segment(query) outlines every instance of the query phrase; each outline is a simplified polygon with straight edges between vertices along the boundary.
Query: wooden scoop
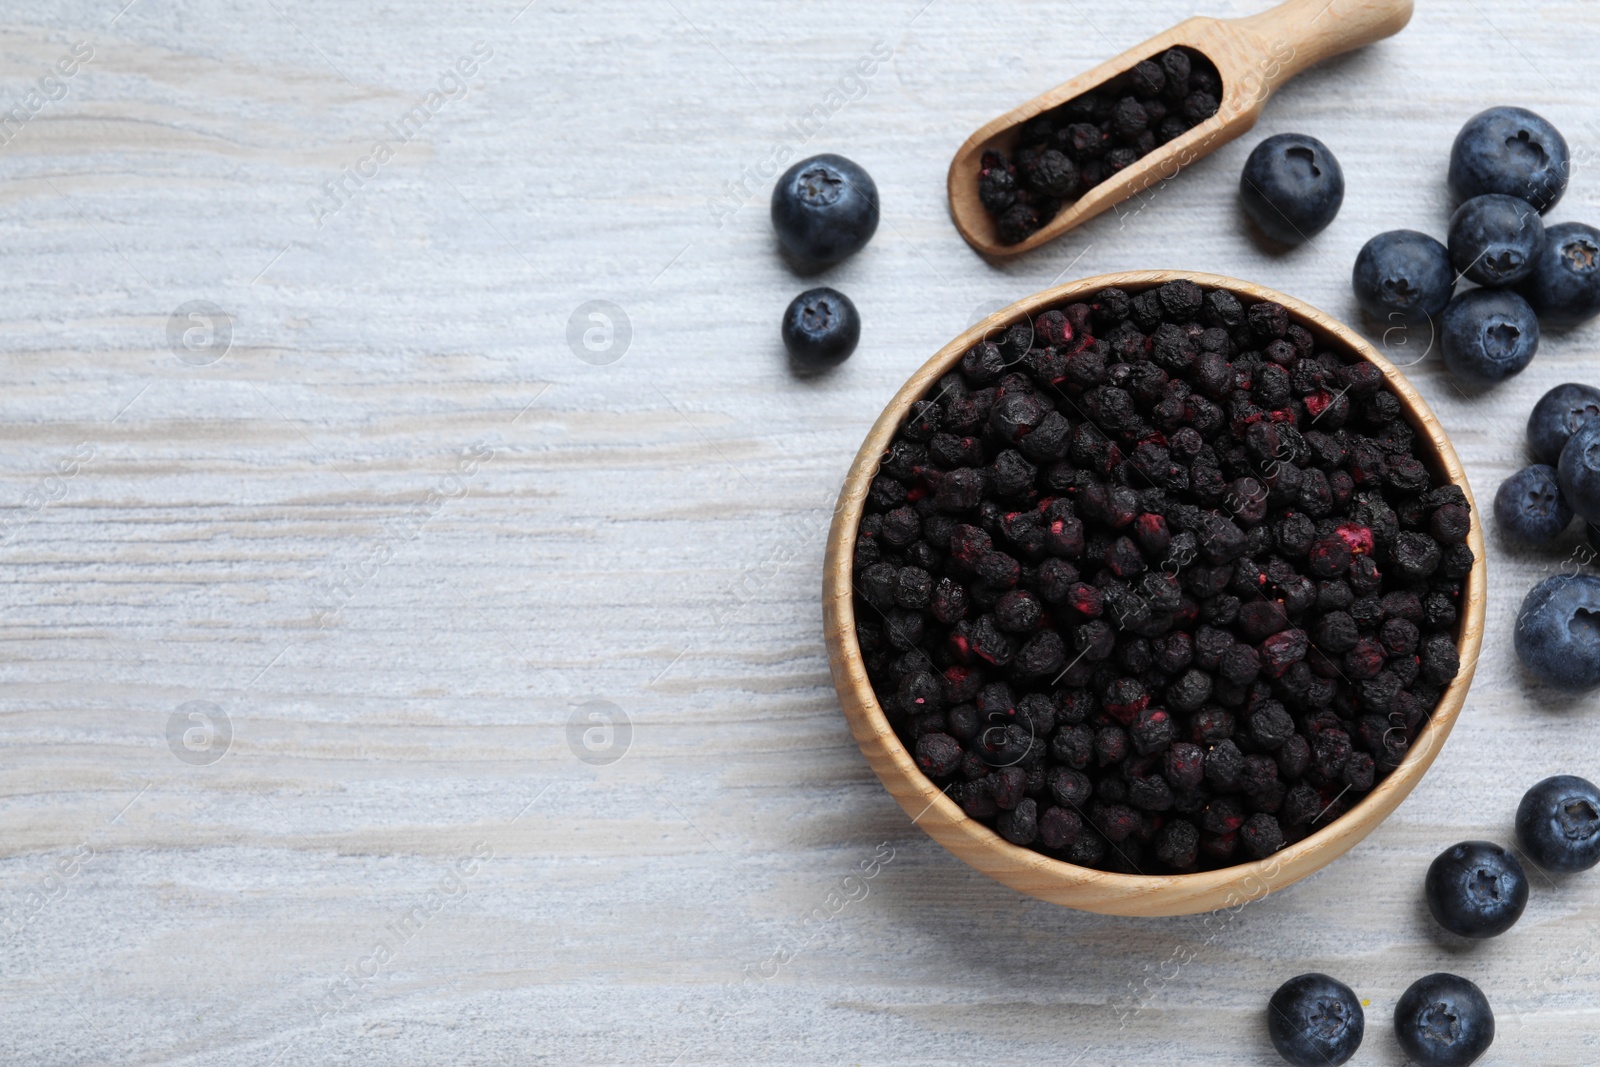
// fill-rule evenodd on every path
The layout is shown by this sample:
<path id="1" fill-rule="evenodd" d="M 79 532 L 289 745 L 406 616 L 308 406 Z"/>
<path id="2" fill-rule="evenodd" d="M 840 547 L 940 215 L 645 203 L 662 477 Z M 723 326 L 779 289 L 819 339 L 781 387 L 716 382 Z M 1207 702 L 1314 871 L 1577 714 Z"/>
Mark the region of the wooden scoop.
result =
<path id="1" fill-rule="evenodd" d="M 1322 60 L 1393 35 L 1409 23 L 1414 0 L 1290 0 L 1263 13 L 1241 19 L 1192 18 L 985 124 L 957 152 L 949 170 L 948 191 L 952 219 L 964 238 L 983 255 L 1010 257 L 1040 246 L 1108 208 L 1175 176 L 1181 168 L 1246 132 L 1254 125 L 1268 96 L 1297 73 Z M 1203 54 L 1215 65 L 1222 81 L 1218 113 L 1066 203 L 1042 228 L 1017 244 L 1000 243 L 994 220 L 984 209 L 977 194 L 982 151 L 992 148 L 1011 155 L 1020 128 L 1035 117 L 1113 79 L 1174 46 L 1182 46 Z"/>

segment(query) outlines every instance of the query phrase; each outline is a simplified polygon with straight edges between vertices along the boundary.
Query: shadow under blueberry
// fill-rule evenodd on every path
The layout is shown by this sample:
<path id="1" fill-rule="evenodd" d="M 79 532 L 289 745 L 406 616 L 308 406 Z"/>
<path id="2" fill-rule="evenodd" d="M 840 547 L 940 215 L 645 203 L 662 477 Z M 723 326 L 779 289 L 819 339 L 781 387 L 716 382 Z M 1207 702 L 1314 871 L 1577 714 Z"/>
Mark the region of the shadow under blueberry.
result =
<path id="1" fill-rule="evenodd" d="M 1575 691 L 1565 690 L 1546 684 L 1519 663 L 1516 669 L 1529 703 L 1544 712 L 1566 716 L 1585 713 L 1593 706 L 1598 692 L 1592 689 Z"/>
<path id="2" fill-rule="evenodd" d="M 1466 957 L 1484 945 L 1484 941 L 1461 936 L 1444 929 L 1434 918 L 1422 889 L 1423 880 L 1419 876 L 1416 880 L 1417 891 L 1413 897 L 1412 913 L 1414 921 L 1420 925 L 1425 936 L 1438 948 L 1454 957 Z"/>
<path id="3" fill-rule="evenodd" d="M 839 373 L 846 362 L 829 366 L 815 366 L 797 358 L 784 350 L 781 341 L 778 347 L 780 356 L 786 363 L 790 375 L 796 382 L 809 385 L 820 384 Z"/>
<path id="4" fill-rule="evenodd" d="M 770 239 L 774 255 L 778 258 L 791 273 L 800 278 L 809 280 L 817 278 L 842 264 L 810 261 L 796 256 L 783 246 L 774 234 Z"/>
<path id="5" fill-rule="evenodd" d="M 1307 247 L 1316 255 L 1315 247 L 1308 240 L 1302 244 L 1292 244 L 1279 241 L 1266 234 L 1249 215 L 1240 199 L 1235 195 L 1233 212 L 1236 226 L 1243 233 L 1247 235 L 1253 245 L 1264 254 L 1277 259 L 1284 258 Z"/>

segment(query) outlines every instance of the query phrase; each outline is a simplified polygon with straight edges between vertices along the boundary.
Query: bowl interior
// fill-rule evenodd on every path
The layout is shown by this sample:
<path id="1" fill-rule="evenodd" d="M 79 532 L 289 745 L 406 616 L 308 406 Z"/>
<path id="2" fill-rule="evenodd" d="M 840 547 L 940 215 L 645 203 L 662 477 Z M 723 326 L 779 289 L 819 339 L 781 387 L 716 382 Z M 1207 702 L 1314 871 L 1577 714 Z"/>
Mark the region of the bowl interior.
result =
<path id="1" fill-rule="evenodd" d="M 1210 274 L 1174 271 L 1139 271 L 1102 275 L 1064 284 L 1023 299 L 962 333 L 909 378 L 873 425 L 846 478 L 830 532 L 824 578 L 824 623 L 834 681 L 853 733 L 880 780 L 919 826 L 965 861 L 1011 887 L 1046 900 L 1088 910 L 1127 915 L 1189 914 L 1238 904 L 1307 876 L 1351 848 L 1398 805 L 1430 766 L 1461 710 L 1481 646 L 1486 584 L 1486 568 L 1481 521 L 1461 464 L 1440 424 L 1405 377 L 1355 332 L 1307 304 L 1252 283 Z M 890 725 L 867 678 L 855 634 L 851 561 L 866 494 L 880 459 L 911 407 L 987 333 L 1113 286 L 1134 293 L 1182 278 L 1208 289 L 1227 289 L 1247 302 L 1277 301 L 1322 344 L 1357 356 L 1379 367 L 1423 446 L 1432 473 L 1459 486 L 1473 505 L 1468 543 L 1476 558 L 1458 614 L 1457 642 L 1462 667 L 1418 735 L 1406 759 L 1345 814 L 1267 859 L 1192 874 L 1128 875 L 1077 866 L 1009 842 L 967 814 L 922 773 Z"/>

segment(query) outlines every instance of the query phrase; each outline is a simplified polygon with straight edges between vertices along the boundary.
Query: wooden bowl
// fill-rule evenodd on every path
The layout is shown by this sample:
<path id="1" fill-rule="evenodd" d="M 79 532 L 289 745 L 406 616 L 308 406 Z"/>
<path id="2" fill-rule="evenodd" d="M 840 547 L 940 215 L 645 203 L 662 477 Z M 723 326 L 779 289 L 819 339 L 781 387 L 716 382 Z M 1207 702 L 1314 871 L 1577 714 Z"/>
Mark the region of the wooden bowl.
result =
<path id="1" fill-rule="evenodd" d="M 1459 486 L 1471 502 L 1472 494 L 1459 459 L 1435 417 L 1409 382 L 1358 334 L 1313 307 L 1256 284 L 1216 275 L 1174 271 L 1138 271 L 1101 275 L 1061 285 L 1021 300 L 964 332 L 938 352 L 898 392 L 870 430 L 849 471 L 837 504 L 826 551 L 823 597 L 825 635 L 834 682 L 854 736 L 875 773 L 916 824 L 960 859 L 1011 888 L 1047 901 L 1089 911 L 1129 916 L 1161 916 L 1199 913 L 1246 903 L 1309 875 L 1352 848 L 1396 808 L 1429 768 L 1462 708 L 1480 651 L 1486 600 L 1486 567 L 1480 515 L 1474 503 L 1468 540 L 1477 560 L 1468 578 L 1458 625 L 1461 669 L 1418 736 L 1405 760 L 1345 815 L 1266 859 L 1199 873 L 1176 875 L 1125 875 L 1073 865 L 1011 843 L 967 814 L 922 773 L 888 722 L 869 682 L 856 639 L 852 581 L 853 548 L 867 492 L 878 463 L 912 406 L 987 333 L 1114 286 L 1135 293 L 1180 278 L 1233 292 L 1245 301 L 1277 301 L 1322 342 L 1354 354 L 1380 368 L 1421 440 L 1432 443 L 1431 468 Z"/>

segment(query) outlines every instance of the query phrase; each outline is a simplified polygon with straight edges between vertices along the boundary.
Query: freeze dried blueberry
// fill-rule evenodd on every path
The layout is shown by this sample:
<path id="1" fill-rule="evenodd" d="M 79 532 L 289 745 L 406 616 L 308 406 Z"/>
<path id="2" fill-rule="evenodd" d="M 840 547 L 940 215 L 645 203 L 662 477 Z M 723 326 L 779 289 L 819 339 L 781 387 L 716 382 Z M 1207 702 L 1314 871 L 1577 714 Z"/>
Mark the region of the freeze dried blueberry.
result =
<path id="1" fill-rule="evenodd" d="M 1315 788 L 1308 783 L 1300 782 L 1289 788 L 1279 813 L 1279 820 L 1282 825 L 1292 827 L 1310 824 L 1320 812 L 1323 806 L 1321 796 Z"/>
<path id="2" fill-rule="evenodd" d="M 1108 173 L 1116 173 L 1134 164 L 1142 153 L 1138 149 L 1132 148 L 1118 147 L 1108 152 L 1104 158 L 1104 165 Z"/>
<path id="3" fill-rule="evenodd" d="M 993 215 L 1002 214 L 1015 203 L 1017 196 L 1017 185 L 1014 175 L 1007 166 L 985 167 L 979 174 L 979 199 L 986 211 Z"/>
<path id="4" fill-rule="evenodd" d="M 1217 865 L 1226 865 L 1232 861 L 1237 850 L 1238 841 L 1236 832 L 1219 834 L 1206 832 L 1202 833 L 1200 845 L 1201 852 L 1208 860 Z"/>
<path id="5" fill-rule="evenodd" d="M 1225 709 L 1210 705 L 1197 714 L 1192 721 L 1192 738 L 1197 743 L 1207 743 L 1225 740 L 1233 735 L 1235 728 L 1235 720 L 1233 715 Z"/>
<path id="6" fill-rule="evenodd" d="M 1249 817 L 1239 829 L 1240 843 L 1249 857 L 1257 859 L 1265 858 L 1283 847 L 1285 838 L 1276 818 L 1264 813 L 1258 813 Z"/>
<path id="7" fill-rule="evenodd" d="M 1114 844 L 1125 841 L 1138 830 L 1142 822 L 1138 813 L 1130 807 L 1119 803 L 1098 805 L 1092 813 L 1094 823 L 1108 841 Z"/>
<path id="8" fill-rule="evenodd" d="M 1197 828 L 1188 820 L 1176 819 L 1163 825 L 1155 839 L 1155 857 L 1172 869 L 1181 871 L 1192 868 L 1196 863 L 1200 836 Z"/>
<path id="9" fill-rule="evenodd" d="M 1346 763 L 1342 775 L 1343 784 L 1355 792 L 1363 793 L 1371 789 L 1374 784 L 1376 763 L 1372 755 L 1365 752 L 1354 753 Z"/>
<path id="10" fill-rule="evenodd" d="M 1074 808 L 1080 808 L 1087 803 L 1093 794 L 1093 787 L 1089 777 L 1080 770 L 1063 767 L 1056 767 L 1047 774 L 1048 788 L 1057 803 Z"/>
<path id="11" fill-rule="evenodd" d="M 1243 755 L 1236 744 L 1230 739 L 1224 739 L 1211 746 L 1205 757 L 1205 779 L 1218 790 L 1228 791 L 1236 787 L 1243 772 Z"/>
<path id="12" fill-rule="evenodd" d="M 1288 311 L 1284 306 L 1275 302 L 1263 301 L 1250 306 L 1247 311 L 1246 320 L 1252 336 L 1259 342 L 1263 344 L 1283 338 L 1287 332 L 1289 324 Z"/>
<path id="13" fill-rule="evenodd" d="M 1308 639 L 1304 630 L 1293 629 L 1271 636 L 1260 644 L 1260 657 L 1263 669 L 1270 677 L 1280 677 L 1288 670 L 1289 666 L 1303 659 L 1309 647 Z"/>
<path id="14" fill-rule="evenodd" d="M 1173 793 L 1169 784 L 1160 775 L 1148 775 L 1134 778 L 1128 784 L 1128 800 L 1132 806 L 1141 810 L 1159 812 L 1169 810 L 1173 804 Z"/>
<path id="15" fill-rule="evenodd" d="M 1052 198 L 1067 198 L 1076 194 L 1079 186 L 1079 173 L 1072 160 L 1065 154 L 1052 148 L 1041 152 L 1022 168 L 1023 180 L 1034 190 Z"/>
<path id="16" fill-rule="evenodd" d="M 1213 685 L 1213 678 L 1203 671 L 1191 668 L 1183 673 L 1166 691 L 1166 702 L 1172 710 L 1182 713 L 1191 713 L 1200 709 L 1211 696 Z"/>
<path id="17" fill-rule="evenodd" d="M 967 591 L 960 583 L 949 577 L 942 577 L 937 580 L 931 593 L 928 605 L 930 612 L 937 621 L 946 624 L 952 624 L 967 616 L 969 609 L 969 603 Z"/>
<path id="18" fill-rule="evenodd" d="M 1027 678 L 1056 674 L 1066 663 L 1066 651 L 1064 642 L 1055 630 L 1045 630 L 1029 638 L 1017 652 L 1015 656 L 1013 668 L 1018 677 Z"/>
<path id="19" fill-rule="evenodd" d="M 1014 844 L 1027 845 L 1033 842 L 1038 833 L 1037 803 L 1032 798 L 1022 800 L 1013 810 L 1001 812 L 997 820 L 996 827 L 1004 838 Z"/>
<path id="20" fill-rule="evenodd" d="M 993 792 L 996 805 L 1003 810 L 1013 810 L 1024 798 L 1027 782 L 1027 772 L 1015 765 L 1002 767 L 994 772 Z"/>
<path id="21" fill-rule="evenodd" d="M 1442 552 L 1439 565 L 1434 575 L 1435 579 L 1456 580 L 1467 578 L 1475 562 L 1475 557 L 1470 547 L 1463 543 L 1457 543 L 1445 547 Z"/>
<path id="22" fill-rule="evenodd" d="M 981 717 L 975 706 L 968 704 L 962 704 L 950 709 L 946 714 L 946 729 L 951 736 L 963 741 L 969 741 L 978 735 L 983 725 Z"/>
<path id="23" fill-rule="evenodd" d="M 1211 91 L 1197 91 L 1189 94 L 1182 102 L 1181 113 L 1184 119 L 1194 124 L 1202 122 L 1216 114 L 1220 106 L 1217 96 Z"/>
<path id="24" fill-rule="evenodd" d="M 1110 143 L 1109 134 L 1102 130 L 1099 125 L 1092 123 L 1080 122 L 1069 124 L 1055 139 L 1072 159 L 1081 164 L 1086 163 L 1103 155 Z"/>
<path id="25" fill-rule="evenodd" d="M 1038 816 L 1037 827 L 1038 841 L 1047 848 L 1060 850 L 1074 844 L 1082 832 L 1083 826 L 1081 818 L 1077 812 L 1061 806 L 1051 806 Z"/>
<path id="26" fill-rule="evenodd" d="M 1354 619 L 1347 611 L 1335 610 L 1327 613 L 1318 620 L 1311 635 L 1311 640 L 1315 647 L 1326 653 L 1333 654 L 1342 654 L 1352 649 L 1360 638 L 1360 634 Z"/>
<path id="27" fill-rule="evenodd" d="M 1164 68 L 1156 61 L 1146 60 L 1137 64 L 1128 75 L 1133 88 L 1140 98 L 1158 97 L 1166 87 L 1166 76 Z"/>
<path id="28" fill-rule="evenodd" d="M 1221 678 L 1236 685 L 1244 685 L 1254 680 L 1261 671 L 1261 659 L 1256 649 L 1248 645 L 1235 644 L 1222 657 L 1219 663 L 1218 673 Z"/>
<path id="29" fill-rule="evenodd" d="M 1179 741 L 1172 744 L 1163 755 L 1162 770 L 1169 784 L 1177 791 L 1197 789 L 1204 781 L 1205 753 L 1197 744 Z"/>
<path id="30" fill-rule="evenodd" d="M 1158 708 L 1146 708 L 1138 713 L 1129 731 L 1135 750 L 1142 755 L 1149 755 L 1162 751 L 1174 738 L 1176 729 L 1171 715 L 1168 711 Z"/>
<path id="31" fill-rule="evenodd" d="M 1276 601 L 1254 600 L 1241 606 L 1238 625 L 1245 640 L 1255 644 L 1290 627 L 1290 622 L 1282 604 Z"/>
<path id="32" fill-rule="evenodd" d="M 1086 769 L 1095 757 L 1095 734 L 1085 725 L 1069 725 L 1059 728 L 1050 740 L 1049 755 L 1064 768 L 1079 771 Z M 1085 789 L 1090 788 L 1085 778 Z"/>
<path id="33" fill-rule="evenodd" d="M 1294 780 L 1302 776 L 1309 765 L 1310 755 L 1310 744 L 1301 734 L 1291 734 L 1276 751 L 1275 758 L 1281 776 L 1286 780 Z"/>
<path id="34" fill-rule="evenodd" d="M 1230 834 L 1239 830 L 1245 823 L 1245 814 L 1242 806 L 1238 800 L 1229 796 L 1214 798 L 1207 806 L 1202 815 L 1201 828 L 1212 834 Z"/>
<path id="35" fill-rule="evenodd" d="M 916 760 L 919 768 L 931 778 L 942 778 L 954 773 L 960 763 L 964 750 L 960 742 L 955 738 L 943 733 L 930 733 L 919 738 L 916 748 Z"/>
<path id="36" fill-rule="evenodd" d="M 1392 554 L 1394 564 L 1402 576 L 1413 580 L 1426 578 L 1437 569 L 1441 560 L 1440 546 L 1430 537 L 1424 534 L 1406 532 L 1398 537 Z"/>
<path id="37" fill-rule="evenodd" d="M 1265 701 L 1248 716 L 1247 725 L 1251 741 L 1264 750 L 1273 750 L 1283 744 L 1294 732 L 1294 722 L 1282 705 L 1275 701 Z"/>
<path id="38" fill-rule="evenodd" d="M 986 819 L 994 817 L 999 810 L 993 799 L 993 785 L 988 777 L 975 780 L 958 783 L 950 789 L 950 797 L 963 808 L 966 814 L 976 819 Z"/>
<path id="39" fill-rule="evenodd" d="M 1043 225 L 1043 220 L 1037 210 L 1027 204 L 1017 203 L 1002 213 L 996 221 L 997 232 L 1002 242 L 1008 244 L 1020 243 Z"/>
<path id="40" fill-rule="evenodd" d="M 1121 98 L 1113 107 L 1110 118 L 1114 134 L 1124 140 L 1132 138 L 1147 127 L 1149 120 L 1148 115 L 1143 105 L 1135 98 L 1130 96 Z"/>
<path id="41" fill-rule="evenodd" d="M 1459 654 L 1454 641 L 1447 634 L 1432 634 L 1421 645 L 1421 676 L 1428 681 L 1442 685 L 1454 680 L 1460 668 Z"/>
<path id="42" fill-rule="evenodd" d="M 1096 762 L 1102 767 L 1120 762 L 1128 755 L 1129 745 L 1127 733 L 1115 726 L 1105 726 L 1095 733 L 1094 743 Z"/>
<path id="43" fill-rule="evenodd" d="M 1168 321 L 1190 321 L 1198 316 L 1204 301 L 1204 295 L 1200 286 L 1186 279 L 1179 279 L 1160 286 L 1157 291 L 1164 312 L 1168 317 Z"/>

